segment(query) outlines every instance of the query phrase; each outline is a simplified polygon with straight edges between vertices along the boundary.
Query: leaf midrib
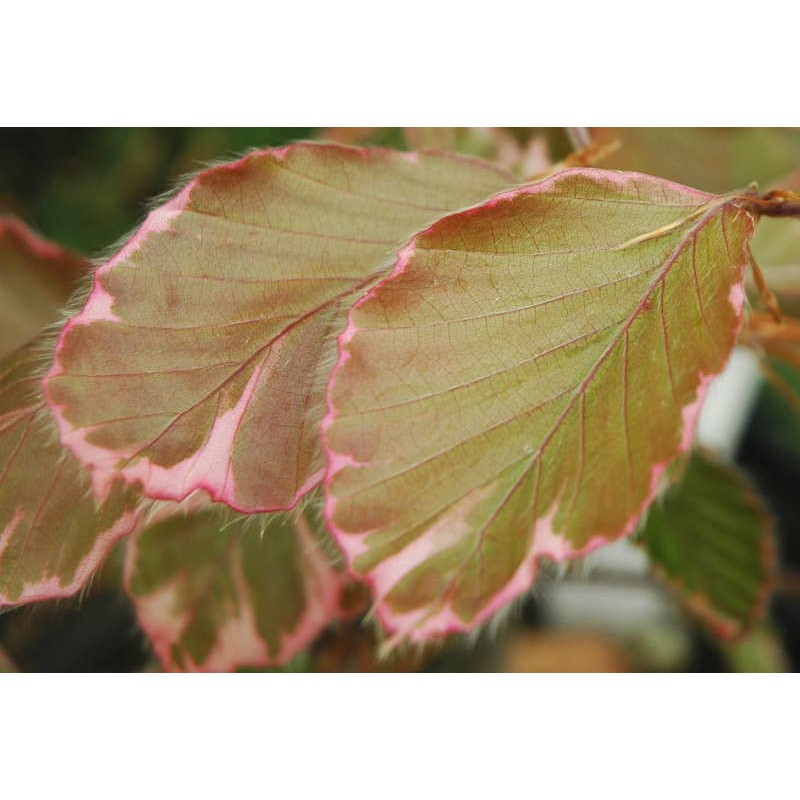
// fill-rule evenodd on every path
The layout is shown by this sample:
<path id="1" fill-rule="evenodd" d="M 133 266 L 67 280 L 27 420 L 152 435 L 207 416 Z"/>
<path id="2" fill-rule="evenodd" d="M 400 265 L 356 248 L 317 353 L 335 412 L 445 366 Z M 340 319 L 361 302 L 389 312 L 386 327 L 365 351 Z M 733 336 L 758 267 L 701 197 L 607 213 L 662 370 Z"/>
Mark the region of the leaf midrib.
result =
<path id="1" fill-rule="evenodd" d="M 567 416 L 572 410 L 577 399 L 584 396 L 588 387 L 604 363 L 608 359 L 645 306 L 660 283 L 665 279 L 686 246 L 715 215 L 723 213 L 731 205 L 728 201 L 709 208 L 692 227 L 676 246 L 642 296 L 639 302 L 594 364 L 587 375 L 576 388 L 573 395 L 542 441 L 537 451 L 509 463 L 502 469 L 505 473 L 526 460 L 530 461 L 503 496 L 487 520 L 482 524 L 476 544 L 471 553 L 464 559 L 463 566 L 450 582 L 450 588 L 458 580 L 469 561 L 481 545 L 487 531 L 506 503 L 536 465 L 541 463 L 541 456 Z M 496 475 L 468 489 L 460 495 L 447 501 L 424 519 L 394 534 L 382 543 L 384 547 L 403 537 L 412 529 L 421 527 L 436 519 L 440 514 L 473 492 L 496 480 Z M 538 502 L 538 483 L 534 499 L 534 515 Z"/>
<path id="2" fill-rule="evenodd" d="M 625 336 L 658 286 L 668 275 L 688 243 L 693 241 L 702 228 L 718 213 L 724 213 L 725 205 L 710 208 L 692 227 L 678 244 L 644 294 L 617 334 L 613 337 L 605 351 L 601 354 L 543 440 L 538 450 L 530 456 L 531 462 L 521 473 L 496 507 L 486 522 L 481 525 L 476 544 L 471 553 L 465 558 L 462 566 L 451 581 L 448 591 L 452 590 L 470 560 L 482 546 L 486 533 L 501 511 L 508 500 L 527 477 L 535 465 L 539 465 L 539 476 L 541 476 L 541 458 L 547 447 L 574 406 L 576 400 L 583 396 L 597 373 Z M 537 485 L 533 500 L 533 513 L 535 518 L 537 510 L 539 491 L 539 480 Z M 531 529 L 529 536 L 534 535 Z"/>

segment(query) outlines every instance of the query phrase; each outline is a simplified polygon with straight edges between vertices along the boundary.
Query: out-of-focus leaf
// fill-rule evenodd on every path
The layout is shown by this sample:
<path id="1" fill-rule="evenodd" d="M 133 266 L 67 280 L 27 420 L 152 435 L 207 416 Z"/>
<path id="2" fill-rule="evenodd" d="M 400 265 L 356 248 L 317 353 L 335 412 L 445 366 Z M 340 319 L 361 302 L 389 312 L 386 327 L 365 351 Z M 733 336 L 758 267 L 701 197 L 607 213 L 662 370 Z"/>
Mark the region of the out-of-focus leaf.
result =
<path id="1" fill-rule="evenodd" d="M 558 141 L 560 129 L 513 129 L 494 127 L 465 127 L 461 128 L 404 128 L 406 140 L 411 149 L 429 149 L 448 150 L 487 159 L 526 178 L 543 173 L 553 164 L 551 149 L 560 150 Z"/>
<path id="2" fill-rule="evenodd" d="M 763 614 L 775 571 L 773 523 L 755 489 L 741 473 L 702 452 L 694 452 L 690 458 L 683 475 L 650 510 L 640 536 L 656 573 L 678 592 L 683 602 L 721 637 L 731 639 L 739 637 L 750 629 Z"/>
<path id="3" fill-rule="evenodd" d="M 187 173 L 213 161 L 227 160 L 249 149 L 279 146 L 292 140 L 308 138 L 314 131 L 309 128 L 213 128 L 135 127 L 131 128 L 5 128 L 0 139 L 0 210 L 5 204 L 33 222 L 52 239 L 86 253 L 99 253 L 132 229 L 141 217 L 142 210 L 152 197 Z"/>
<path id="4" fill-rule="evenodd" d="M 768 313 L 752 312 L 748 319 L 748 325 L 742 336 L 742 343 L 749 345 L 764 355 L 798 369 L 800 365 L 800 320 L 784 315 L 780 321 L 775 321 Z M 768 363 L 763 364 L 766 376 L 775 382 L 779 390 L 786 388 L 780 375 L 775 373 Z M 796 399 L 800 402 L 800 396 Z"/>
<path id="5" fill-rule="evenodd" d="M 592 136 L 599 141 L 619 140 L 621 146 L 617 152 L 604 161 L 603 166 L 610 168 L 641 171 L 691 185 L 710 192 L 725 192 L 743 188 L 755 180 L 763 186 L 800 167 L 800 128 L 591 128 Z"/>
<path id="6" fill-rule="evenodd" d="M 41 238 L 16 218 L 0 216 L 0 357 L 7 355 L 36 336 L 43 327 L 57 318 L 58 312 L 76 287 L 78 281 L 89 269 L 89 263 L 77 255 Z"/>
<path id="7" fill-rule="evenodd" d="M 433 128 L 335 128 L 322 131 L 318 137 L 323 140 L 351 144 L 366 144 L 408 148 L 412 150 L 444 150 L 477 157 L 491 161 L 527 179 L 545 172 L 554 162 L 553 154 L 563 157 L 569 152 L 566 147 L 566 135 L 562 128 L 443 127 Z"/>
<path id="8" fill-rule="evenodd" d="M 380 649 L 380 634 L 374 627 L 360 622 L 340 625 L 330 631 L 314 646 L 310 659 L 311 672 L 413 672 L 422 671 L 430 659 L 430 653 L 409 649 L 403 652 L 394 652 L 382 656 Z"/>
<path id="9" fill-rule="evenodd" d="M 469 130 L 450 127 L 424 127 L 422 128 L 404 128 L 404 134 L 410 149 L 415 150 L 435 149 L 452 151 L 456 149 L 460 132 Z"/>
<path id="10" fill-rule="evenodd" d="M 15 218 L 0 218 L 0 355 L 4 356 L 0 362 L 0 606 L 71 595 L 82 588 L 116 542 L 132 530 L 137 520 L 136 497 L 122 480 L 111 480 L 100 497 L 93 495 L 88 477 L 76 459 L 59 444 L 57 431 L 41 392 L 41 374 L 47 361 L 48 344 L 29 344 L 19 348 L 55 319 L 80 277 L 89 270 L 88 261 L 40 238 Z"/>
<path id="11" fill-rule="evenodd" d="M 0 649 L 0 673 L 6 672 L 16 672 L 16 668 L 13 663 L 4 650 Z"/>
<path id="12" fill-rule="evenodd" d="M 578 168 L 504 194 L 470 210 L 447 216 L 413 239 L 401 253 L 393 273 L 354 306 L 340 341 L 324 425 L 329 456 L 327 520 L 354 571 L 371 581 L 381 623 L 399 638 L 421 639 L 474 627 L 531 585 L 540 559 L 568 560 L 631 532 L 656 492 L 664 469 L 675 455 L 688 448 L 707 385 L 725 365 L 741 323 L 742 282 L 754 220 L 732 202 L 648 176 Z"/>
<path id="13" fill-rule="evenodd" d="M 773 359 L 766 362 L 771 379 L 763 382 L 761 394 L 758 401 L 757 415 L 759 420 L 760 436 L 764 444 L 778 452 L 800 458 L 800 369 L 792 366 L 792 361 L 780 359 Z"/>
<path id="14" fill-rule="evenodd" d="M 104 494 L 96 498 L 84 469 L 71 454 L 61 446 L 47 406 L 41 394 L 40 360 L 30 345 L 6 357 L 0 364 L 0 606 L 71 595 L 84 585 L 117 540 L 131 532 L 137 521 L 136 492 L 119 478 L 108 483 Z"/>
<path id="15" fill-rule="evenodd" d="M 322 142 L 349 145 L 386 147 L 401 150 L 407 149 L 407 142 L 404 136 L 403 129 L 398 127 L 340 127 L 338 128 L 328 128 L 319 130 L 314 138 Z"/>
<path id="16" fill-rule="evenodd" d="M 481 200 L 513 182 L 509 174 L 486 163 L 453 155 L 420 155 L 328 145 L 304 144 L 256 153 L 199 174 L 180 194 L 155 211 L 119 253 L 96 272 L 94 287 L 83 310 L 67 323 L 46 388 L 64 441 L 92 472 L 95 483 L 102 487 L 120 471 L 129 481 L 140 481 L 149 497 L 178 500 L 199 488 L 236 509 L 251 512 L 290 508 L 322 479 L 323 460 L 318 441 L 325 379 L 335 355 L 335 334 L 342 328 L 348 306 L 389 268 L 402 241 L 446 212 Z"/>
<path id="17" fill-rule="evenodd" d="M 753 241 L 753 253 L 763 267 L 772 269 L 772 273 L 778 280 L 781 271 L 788 271 L 796 283 L 800 269 L 800 220 L 773 218 L 763 218 L 760 223 Z M 795 293 L 800 293 L 800 289 L 795 288 Z"/>
<path id="18" fill-rule="evenodd" d="M 741 641 L 729 644 L 726 648 L 726 655 L 733 672 L 762 673 L 777 673 L 789 671 L 786 654 L 783 650 L 779 637 L 768 626 L 761 626 L 755 630 L 747 637 Z"/>
<path id="19" fill-rule="evenodd" d="M 343 576 L 334 568 L 305 515 L 274 514 L 237 517 L 221 509 L 212 507 L 186 515 L 170 516 L 131 538 L 126 545 L 126 586 L 135 604 L 138 617 L 165 669 L 189 671 L 230 671 L 240 668 L 268 667 L 286 664 L 338 616 Z"/>
<path id="20" fill-rule="evenodd" d="M 751 245 L 753 256 L 762 269 L 768 288 L 777 295 L 782 311 L 800 317 L 800 220 L 765 217 L 760 221 Z M 777 182 L 778 188 L 800 191 L 800 168 L 790 175 L 780 178 Z"/>

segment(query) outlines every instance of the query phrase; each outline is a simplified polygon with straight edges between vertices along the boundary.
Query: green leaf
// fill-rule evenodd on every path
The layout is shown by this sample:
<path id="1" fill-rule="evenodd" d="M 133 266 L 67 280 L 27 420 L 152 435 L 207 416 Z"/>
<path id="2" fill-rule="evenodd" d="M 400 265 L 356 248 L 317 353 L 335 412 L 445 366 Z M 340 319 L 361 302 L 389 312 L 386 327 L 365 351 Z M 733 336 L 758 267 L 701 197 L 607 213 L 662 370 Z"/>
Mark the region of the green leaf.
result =
<path id="1" fill-rule="evenodd" d="M 42 239 L 15 217 L 0 216 L 0 321 L 0 357 L 5 356 L 28 342 L 45 326 L 57 318 L 59 310 L 75 288 L 79 278 L 89 270 L 89 264 L 82 258 Z"/>
<path id="2" fill-rule="evenodd" d="M 763 673 L 790 672 L 786 654 L 783 649 L 779 635 L 769 627 L 764 625 L 755 629 L 745 638 L 740 641 L 733 642 L 728 645 L 725 653 L 731 672 Z"/>
<path id="3" fill-rule="evenodd" d="M 92 490 L 89 477 L 74 457 L 59 444 L 58 435 L 41 392 L 41 357 L 36 346 L 28 346 L 0 361 L 0 606 L 71 595 L 85 584 L 117 540 L 131 532 L 138 519 L 136 493 L 120 479 L 109 482 L 97 500 Z"/>
<path id="4" fill-rule="evenodd" d="M 540 558 L 570 559 L 631 532 L 655 495 L 666 464 L 689 447 L 707 384 L 725 365 L 741 324 L 743 274 L 754 224 L 750 214 L 729 201 L 644 175 L 580 169 L 567 171 L 440 220 L 418 236 L 400 253 L 394 272 L 354 306 L 340 342 L 323 428 L 329 453 L 326 510 L 328 523 L 355 572 L 371 581 L 381 622 L 399 638 L 420 639 L 475 627 L 532 584 Z"/>
<path id="5" fill-rule="evenodd" d="M 727 639 L 738 638 L 752 627 L 763 614 L 775 571 L 773 523 L 754 487 L 741 473 L 719 462 L 709 454 L 697 451 L 691 455 L 684 474 L 649 510 L 640 537 L 656 573 L 677 591 L 689 609 L 700 617 L 718 635 Z"/>
<path id="6" fill-rule="evenodd" d="M 96 272 L 94 288 L 83 310 L 64 329 L 47 389 L 65 442 L 101 483 L 120 470 L 129 481 L 140 481 L 147 496 L 178 501 L 200 487 L 238 510 L 250 512 L 289 509 L 322 479 L 323 459 L 318 439 L 325 382 L 348 306 L 390 266 L 402 241 L 446 212 L 479 201 L 514 182 L 508 174 L 485 163 L 453 155 L 422 155 L 328 145 L 303 144 L 259 152 L 200 174 L 172 200 L 154 211 L 122 250 Z"/>
<path id="7" fill-rule="evenodd" d="M 333 567 L 306 514 L 275 514 L 238 517 L 215 506 L 187 515 L 173 515 L 130 538 L 126 546 L 126 586 L 135 604 L 140 624 L 149 637 L 165 669 L 189 671 L 230 671 L 243 668 L 268 667 L 286 664 L 338 616 L 344 577 Z"/>

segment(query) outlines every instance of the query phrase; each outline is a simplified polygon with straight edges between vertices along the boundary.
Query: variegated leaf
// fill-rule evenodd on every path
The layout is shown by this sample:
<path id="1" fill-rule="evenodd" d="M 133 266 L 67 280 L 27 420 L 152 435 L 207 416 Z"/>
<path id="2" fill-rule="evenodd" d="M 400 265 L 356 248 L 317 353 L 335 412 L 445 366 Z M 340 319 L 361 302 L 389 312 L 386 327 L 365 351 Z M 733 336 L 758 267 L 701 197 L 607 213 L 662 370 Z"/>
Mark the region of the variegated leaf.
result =
<path id="1" fill-rule="evenodd" d="M 41 364 L 44 360 L 32 345 L 6 357 L 0 364 L 0 606 L 71 595 L 83 586 L 117 540 L 131 532 L 137 521 L 137 493 L 121 479 L 109 481 L 104 495 L 96 499 L 84 469 L 58 441 L 58 434 L 41 392 Z"/>
<path id="2" fill-rule="evenodd" d="M 90 265 L 84 259 L 50 242 L 43 240 L 18 219 L 0 215 L 0 357 L 7 355 L 36 336 L 43 327 L 56 319 L 58 312 L 75 288 L 80 277 L 88 271 Z"/>
<path id="3" fill-rule="evenodd" d="M 392 264 L 399 245 L 415 232 L 446 212 L 477 202 L 512 183 L 510 175 L 483 162 L 452 155 L 421 155 L 329 145 L 302 144 L 250 154 L 240 161 L 204 171 L 169 202 L 152 212 L 127 245 L 96 273 L 94 288 L 84 308 L 65 327 L 48 384 L 48 396 L 61 427 L 62 440 L 93 472 L 94 482 L 102 488 L 118 469 L 154 498 L 180 499 L 199 487 L 236 509 L 248 512 L 287 509 L 320 481 L 324 464 L 317 436 L 325 381 L 335 354 L 335 335 L 342 329 L 348 305 Z"/>
<path id="4" fill-rule="evenodd" d="M 772 521 L 757 493 L 745 476 L 702 452 L 695 452 L 689 460 L 684 474 L 650 509 L 640 535 L 655 571 L 676 590 L 689 609 L 696 614 L 719 635 L 728 639 L 738 638 L 756 623 L 764 611 L 769 591 L 775 577 L 775 550 Z"/>
<path id="5" fill-rule="evenodd" d="M 311 526 L 308 515 L 270 514 L 239 518 L 219 508 L 210 507 L 196 513 L 170 516 L 131 538 L 126 545 L 126 586 L 135 604 L 140 624 L 151 640 L 162 665 L 169 670 L 196 671 L 230 671 L 241 668 L 283 665 L 311 643 L 338 614 L 344 577 L 332 565 Z"/>
<path id="6" fill-rule="evenodd" d="M 725 365 L 741 323 L 744 270 L 753 217 L 734 202 L 644 175 L 577 168 L 494 198 L 481 206 L 445 217 L 414 238 L 400 254 L 393 273 L 354 306 L 341 339 L 323 427 L 329 452 L 326 507 L 328 521 L 353 570 L 371 581 L 381 621 L 398 638 L 421 639 L 474 627 L 532 584 L 540 558 L 570 559 L 631 532 L 655 495 L 666 464 L 689 446 L 707 384 Z"/>

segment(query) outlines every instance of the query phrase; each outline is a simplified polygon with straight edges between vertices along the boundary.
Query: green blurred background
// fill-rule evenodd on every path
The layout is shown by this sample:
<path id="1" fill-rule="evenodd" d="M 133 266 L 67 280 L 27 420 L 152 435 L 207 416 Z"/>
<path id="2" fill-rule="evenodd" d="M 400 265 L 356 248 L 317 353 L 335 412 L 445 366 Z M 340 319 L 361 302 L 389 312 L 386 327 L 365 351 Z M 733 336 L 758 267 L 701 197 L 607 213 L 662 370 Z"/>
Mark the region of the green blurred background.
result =
<path id="1" fill-rule="evenodd" d="M 97 255 L 131 230 L 144 215 L 150 201 L 176 184 L 181 177 L 212 161 L 225 160 L 253 147 L 277 146 L 292 140 L 309 138 L 315 131 L 309 128 L 159 128 L 29 129 L 19 128 L 0 131 L 0 210 L 13 211 L 45 236 L 86 254 Z"/>

